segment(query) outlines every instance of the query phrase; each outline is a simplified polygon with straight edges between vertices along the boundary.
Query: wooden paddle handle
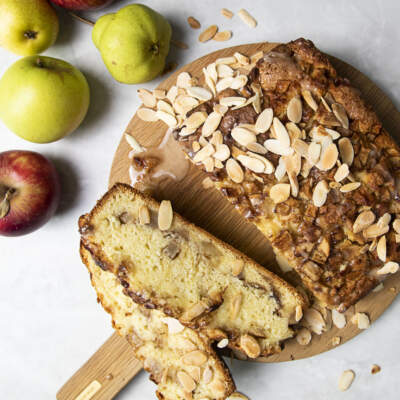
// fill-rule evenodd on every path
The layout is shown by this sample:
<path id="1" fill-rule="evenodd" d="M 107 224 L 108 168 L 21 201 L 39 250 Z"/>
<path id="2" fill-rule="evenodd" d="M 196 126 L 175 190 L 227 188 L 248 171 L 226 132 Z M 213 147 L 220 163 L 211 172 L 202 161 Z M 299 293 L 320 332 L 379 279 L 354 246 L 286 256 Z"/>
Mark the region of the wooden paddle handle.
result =
<path id="1" fill-rule="evenodd" d="M 111 400 L 142 368 L 142 363 L 133 357 L 133 352 L 131 347 L 125 339 L 114 333 L 97 351 L 64 385 L 59 391 L 56 396 L 58 400 Z"/>

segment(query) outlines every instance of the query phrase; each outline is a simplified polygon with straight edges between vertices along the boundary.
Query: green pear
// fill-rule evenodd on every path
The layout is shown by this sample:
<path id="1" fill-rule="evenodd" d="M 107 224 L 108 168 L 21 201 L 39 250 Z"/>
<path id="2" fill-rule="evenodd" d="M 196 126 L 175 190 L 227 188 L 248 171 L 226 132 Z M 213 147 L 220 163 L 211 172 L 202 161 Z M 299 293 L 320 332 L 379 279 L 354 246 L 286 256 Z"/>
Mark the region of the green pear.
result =
<path id="1" fill-rule="evenodd" d="M 82 122 L 87 112 L 90 99 L 90 91 L 86 78 L 78 69 L 63 60 L 42 56 L 29 56 L 19 60 L 9 67 L 0 80 L 0 118 L 10 130 L 26 140 L 37 143 L 47 143 L 59 140 L 76 129 Z"/>
<path id="2" fill-rule="evenodd" d="M 93 42 L 99 50 L 106 66 L 112 76 L 121 83 L 134 84 L 150 81 L 156 77 L 164 70 L 166 58 L 169 50 L 171 35 L 171 27 L 168 21 L 160 14 L 148 7 L 140 4 L 133 4 L 120 9 L 117 13 L 107 14 L 98 19 L 93 29 L 92 36 Z"/>
<path id="3" fill-rule="evenodd" d="M 44 51 L 54 43 L 57 37 L 59 29 L 59 22 L 56 12 L 47 0 L 0 0 L 0 45 L 8 50 L 17 54 L 25 56 L 38 54 Z"/>

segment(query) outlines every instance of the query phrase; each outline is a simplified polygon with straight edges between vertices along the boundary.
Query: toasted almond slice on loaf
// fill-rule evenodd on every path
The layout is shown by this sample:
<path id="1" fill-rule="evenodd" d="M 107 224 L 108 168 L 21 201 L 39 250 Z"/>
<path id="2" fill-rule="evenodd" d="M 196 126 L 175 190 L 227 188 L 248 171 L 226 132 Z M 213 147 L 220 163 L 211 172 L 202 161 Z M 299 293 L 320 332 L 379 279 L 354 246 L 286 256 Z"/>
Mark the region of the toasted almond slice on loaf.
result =
<path id="1" fill-rule="evenodd" d="M 104 309 L 111 314 L 113 325 L 121 336 L 126 338 L 131 345 L 134 355 L 143 362 L 145 369 L 150 373 L 150 377 L 157 385 L 157 397 L 167 400 L 187 400 L 187 389 L 193 389 L 191 399 L 215 398 L 219 400 L 224 399 L 234 391 L 235 387 L 228 369 L 211 347 L 206 336 L 187 327 L 179 330 L 171 330 L 167 315 L 159 310 L 150 310 L 141 305 L 135 303 L 127 294 L 119 279 L 112 272 L 103 270 L 94 260 L 88 251 L 81 244 L 81 258 L 87 267 L 91 277 L 91 282 Z M 208 378 L 204 371 L 212 371 L 212 380 Z"/>
<path id="2" fill-rule="evenodd" d="M 148 307 L 158 309 L 179 320 L 183 325 L 206 331 L 220 328 L 230 339 L 229 344 L 230 348 L 242 350 L 241 337 L 254 337 L 260 348 L 260 355 L 266 355 L 279 351 L 281 341 L 291 337 L 293 333 L 289 325 L 299 305 L 303 307 L 303 300 L 296 290 L 279 278 L 232 248 L 174 213 L 171 225 L 168 230 L 161 231 L 158 226 L 159 203 L 127 185 L 117 184 L 102 198 L 92 212 L 80 218 L 80 229 L 84 246 L 103 267 L 115 273 L 133 300 Z M 145 204 L 150 212 L 150 224 L 139 224 L 139 210 Z M 244 263 L 240 276 L 233 276 L 232 267 L 239 260 Z M 122 213 L 129 216 L 129 223 L 123 223 L 119 217 Z M 239 308 L 235 302 L 240 295 L 241 300 Z M 233 317 L 231 309 L 236 309 Z"/>

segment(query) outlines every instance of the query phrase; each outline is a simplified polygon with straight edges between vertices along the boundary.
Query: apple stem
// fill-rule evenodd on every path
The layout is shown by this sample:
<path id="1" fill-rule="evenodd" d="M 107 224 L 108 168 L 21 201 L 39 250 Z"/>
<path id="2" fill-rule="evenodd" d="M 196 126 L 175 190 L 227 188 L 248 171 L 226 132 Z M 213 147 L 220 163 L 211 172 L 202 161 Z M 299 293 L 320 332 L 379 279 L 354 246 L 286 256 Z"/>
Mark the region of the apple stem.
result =
<path id="1" fill-rule="evenodd" d="M 85 23 L 89 25 L 93 26 L 96 24 L 93 21 L 89 20 L 78 15 L 73 12 L 70 11 L 69 14 L 71 16 L 75 19 L 81 22 Z"/>
<path id="2" fill-rule="evenodd" d="M 12 196 L 16 191 L 16 190 L 12 188 L 8 188 L 8 189 L 5 193 L 3 200 L 0 203 L 0 219 L 4 218 L 9 212 L 10 208 L 10 200 Z"/>

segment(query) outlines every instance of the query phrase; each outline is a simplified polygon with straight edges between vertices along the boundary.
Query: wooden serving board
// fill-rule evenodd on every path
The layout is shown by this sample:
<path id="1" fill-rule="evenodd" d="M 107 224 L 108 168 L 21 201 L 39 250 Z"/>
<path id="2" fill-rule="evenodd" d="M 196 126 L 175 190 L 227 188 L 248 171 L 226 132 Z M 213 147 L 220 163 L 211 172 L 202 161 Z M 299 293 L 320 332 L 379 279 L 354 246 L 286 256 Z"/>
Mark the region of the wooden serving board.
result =
<path id="1" fill-rule="evenodd" d="M 268 242 L 253 224 L 248 222 L 236 212 L 231 204 L 214 189 L 203 189 L 202 182 L 206 175 L 191 165 L 184 179 L 178 182 L 171 179 L 161 181 L 153 193 L 157 199 L 171 199 L 174 210 L 206 230 L 235 247 L 264 266 L 273 271 L 292 283 L 296 284 L 296 278 L 294 273 L 283 274 L 277 265 L 271 248 Z M 92 388 L 99 388 L 92 397 L 82 397 L 77 400 L 108 400 L 114 397 L 140 369 L 140 363 L 134 359 L 126 342 L 115 333 L 99 350 L 64 386 L 57 395 L 58 400 L 74 400 L 93 380 L 97 380 L 101 386 L 95 384 Z M 293 339 L 287 341 L 281 353 L 265 358 L 259 358 L 259 362 L 279 362 L 310 357 L 332 349 L 331 339 L 339 335 L 342 344 L 362 332 L 349 320 L 355 312 L 366 312 L 372 321 L 376 320 L 393 301 L 400 287 L 400 273 L 385 281 L 383 290 L 371 293 L 346 312 L 347 326 L 340 330 L 335 327 L 319 336 L 315 334 L 309 346 L 301 346 Z M 332 62 L 340 75 L 349 78 L 353 85 L 359 88 L 367 102 L 373 106 L 387 130 L 400 142 L 400 134 L 397 130 L 400 125 L 400 114 L 395 108 L 390 99 L 367 77 L 350 65 L 331 56 Z M 187 70 L 193 77 L 201 77 L 203 68 L 218 58 L 232 55 L 237 51 L 248 56 L 260 50 L 268 51 L 277 45 L 272 43 L 255 43 L 220 50 L 198 59 L 175 72 L 159 85 L 159 89 L 168 89 L 174 84 L 179 73 Z M 161 122 L 151 123 L 144 122 L 134 115 L 125 132 L 135 137 L 139 143 L 147 148 L 156 146 L 163 140 L 167 126 Z M 131 183 L 129 175 L 130 162 L 128 155 L 131 149 L 123 137 L 114 158 L 109 181 L 110 186 L 117 182 Z M 170 157 L 181 157 L 181 151 L 177 145 L 169 147 Z"/>

